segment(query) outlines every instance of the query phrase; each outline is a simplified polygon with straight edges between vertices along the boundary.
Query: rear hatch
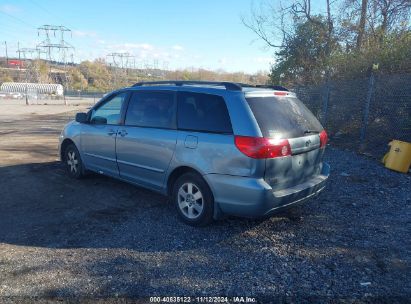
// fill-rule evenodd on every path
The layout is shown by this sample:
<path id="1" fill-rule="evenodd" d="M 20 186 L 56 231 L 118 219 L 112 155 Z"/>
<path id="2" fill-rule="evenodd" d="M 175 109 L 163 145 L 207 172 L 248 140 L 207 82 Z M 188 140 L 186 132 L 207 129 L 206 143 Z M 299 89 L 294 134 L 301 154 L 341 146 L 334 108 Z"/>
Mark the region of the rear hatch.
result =
<path id="1" fill-rule="evenodd" d="M 288 139 L 291 149 L 291 156 L 271 158 L 266 159 L 265 179 L 270 186 L 275 190 L 291 187 L 304 182 L 308 180 L 316 175 L 320 174 L 324 149 L 320 148 L 321 143 L 320 138 L 320 134 L 324 129 L 317 119 L 293 93 L 285 92 L 272 92 L 271 90 L 270 95 L 264 94 L 246 96 L 246 99 L 254 115 L 262 133 L 265 138 L 282 139 Z"/>

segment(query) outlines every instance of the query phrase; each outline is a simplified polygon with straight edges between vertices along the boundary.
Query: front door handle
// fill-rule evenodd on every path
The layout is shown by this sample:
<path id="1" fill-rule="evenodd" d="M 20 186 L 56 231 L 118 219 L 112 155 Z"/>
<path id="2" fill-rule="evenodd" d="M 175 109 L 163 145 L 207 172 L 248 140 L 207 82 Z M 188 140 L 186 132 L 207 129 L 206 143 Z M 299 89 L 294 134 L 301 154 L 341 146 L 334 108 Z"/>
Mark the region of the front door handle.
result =
<path id="1" fill-rule="evenodd" d="M 112 135 L 116 134 L 116 131 L 112 129 L 111 129 L 106 133 L 111 136 Z"/>
<path id="2" fill-rule="evenodd" d="M 126 136 L 128 134 L 126 130 L 121 130 L 119 133 L 122 137 Z"/>

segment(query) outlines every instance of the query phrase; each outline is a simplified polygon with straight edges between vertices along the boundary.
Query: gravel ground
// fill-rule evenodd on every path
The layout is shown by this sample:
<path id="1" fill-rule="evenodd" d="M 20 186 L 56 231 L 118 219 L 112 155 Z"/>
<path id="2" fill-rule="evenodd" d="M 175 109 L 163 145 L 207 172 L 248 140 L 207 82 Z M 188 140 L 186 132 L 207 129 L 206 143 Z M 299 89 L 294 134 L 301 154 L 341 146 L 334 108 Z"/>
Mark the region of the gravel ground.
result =
<path id="1" fill-rule="evenodd" d="M 328 146 L 325 159 L 333 167 L 328 187 L 320 197 L 300 207 L 264 220 L 225 219 L 205 228 L 193 228 L 179 222 L 172 207 L 165 198 L 152 192 L 101 176 L 92 175 L 81 181 L 72 180 L 65 176 L 63 169 L 57 160 L 57 136 L 62 126 L 72 114 L 61 114 L 11 116 L 0 111 L 0 302 L 24 299 L 28 297 L 78 299 L 94 297 L 103 298 L 135 298 L 143 296 L 180 296 L 195 295 L 218 296 L 254 296 L 261 301 L 331 301 L 335 299 L 351 302 L 407 302 L 411 295 L 411 244 L 410 240 L 411 216 L 410 176 L 389 171 L 374 160 Z M 47 125 L 47 133 L 40 132 Z"/>

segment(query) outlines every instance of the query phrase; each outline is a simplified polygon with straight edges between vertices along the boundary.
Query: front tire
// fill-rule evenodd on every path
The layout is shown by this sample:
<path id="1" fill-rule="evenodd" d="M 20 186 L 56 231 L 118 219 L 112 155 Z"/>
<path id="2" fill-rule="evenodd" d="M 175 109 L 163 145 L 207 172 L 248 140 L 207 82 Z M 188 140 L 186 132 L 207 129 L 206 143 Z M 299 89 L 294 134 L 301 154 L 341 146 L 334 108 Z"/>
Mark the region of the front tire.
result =
<path id="1" fill-rule="evenodd" d="M 64 155 L 64 163 L 68 174 L 71 178 L 78 179 L 82 178 L 84 175 L 84 169 L 80 154 L 78 150 L 74 144 L 69 144 L 65 150 Z"/>
<path id="2" fill-rule="evenodd" d="M 172 199 L 180 219 L 185 223 L 194 226 L 204 226 L 212 222 L 213 218 L 214 200 L 212 193 L 209 187 L 202 177 L 194 173 L 186 173 L 179 177 L 174 184 L 172 194 Z"/>

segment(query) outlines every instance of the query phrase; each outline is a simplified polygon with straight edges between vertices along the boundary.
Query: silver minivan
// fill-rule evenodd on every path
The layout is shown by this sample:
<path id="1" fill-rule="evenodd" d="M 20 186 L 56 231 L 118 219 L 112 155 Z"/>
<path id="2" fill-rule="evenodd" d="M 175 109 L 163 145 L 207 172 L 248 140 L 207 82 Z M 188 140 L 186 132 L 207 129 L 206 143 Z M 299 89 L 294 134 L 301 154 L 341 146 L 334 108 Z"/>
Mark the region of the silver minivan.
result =
<path id="1" fill-rule="evenodd" d="M 78 113 L 75 120 L 66 125 L 60 136 L 60 156 L 66 167 L 69 175 L 74 178 L 80 178 L 90 171 L 109 176 L 159 192 L 170 197 L 170 201 L 175 205 L 179 217 L 186 223 L 192 225 L 204 225 L 225 215 L 230 215 L 253 218 L 268 216 L 280 209 L 301 203 L 315 196 L 324 189 L 330 168 L 322 160 L 327 140 L 327 134 L 317 119 L 297 98 L 295 94 L 280 86 L 261 87 L 225 82 L 173 81 L 138 83 L 131 87 L 109 93 L 86 113 Z"/>

